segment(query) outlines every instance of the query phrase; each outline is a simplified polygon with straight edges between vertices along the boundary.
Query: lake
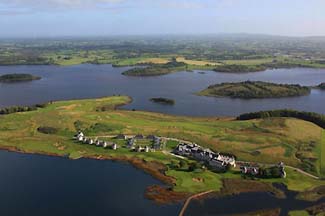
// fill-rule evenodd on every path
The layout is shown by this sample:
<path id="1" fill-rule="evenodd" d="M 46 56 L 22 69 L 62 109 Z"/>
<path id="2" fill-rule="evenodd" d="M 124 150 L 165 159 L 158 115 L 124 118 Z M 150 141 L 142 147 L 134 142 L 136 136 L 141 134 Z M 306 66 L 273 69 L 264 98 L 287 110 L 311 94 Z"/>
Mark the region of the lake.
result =
<path id="1" fill-rule="evenodd" d="M 101 97 L 116 94 L 130 95 L 133 99 L 133 102 L 123 108 L 150 111 L 179 115 L 206 116 L 236 116 L 241 113 L 271 109 L 289 108 L 293 109 L 316 112 L 325 114 L 325 91 L 317 90 L 312 90 L 311 94 L 307 96 L 287 98 L 267 99 L 252 99 L 248 100 L 242 99 L 216 98 L 197 96 L 193 94 L 203 89 L 212 84 L 226 82 L 233 82 L 251 80 L 256 80 L 280 83 L 288 83 L 306 85 L 317 85 L 325 81 L 325 69 L 314 69 L 302 68 L 269 70 L 262 72 L 239 74 L 219 73 L 211 71 L 206 71 L 203 75 L 199 71 L 189 72 L 180 72 L 158 77 L 127 77 L 120 74 L 130 67 L 115 68 L 110 65 L 97 65 L 85 64 L 65 67 L 59 66 L 0 66 L 0 74 L 13 73 L 28 73 L 43 77 L 43 80 L 21 83 L 0 84 L 0 107 L 16 105 L 27 105 L 55 100 L 62 100 L 86 98 Z M 153 97 L 164 97 L 174 99 L 177 103 L 173 106 L 156 104 L 148 100 Z"/>
<path id="2" fill-rule="evenodd" d="M 309 96 L 275 99 L 253 99 L 249 100 L 222 98 L 199 97 L 193 94 L 212 84 L 224 82 L 233 82 L 251 80 L 256 80 L 280 83 L 289 83 L 305 85 L 317 85 L 325 80 L 325 69 L 286 69 L 268 70 L 264 72 L 239 74 L 230 74 L 207 71 L 203 74 L 198 71 L 190 72 L 182 72 L 156 77 L 127 77 L 120 74 L 130 67 L 115 68 L 110 65 L 95 65 L 85 64 L 65 67 L 55 66 L 0 66 L 0 74 L 13 73 L 28 73 L 42 77 L 42 80 L 20 83 L 0 84 L 0 107 L 4 107 L 16 105 L 27 105 L 51 101 L 100 97 L 118 94 L 128 95 L 133 98 L 133 102 L 123 108 L 150 111 L 181 115 L 204 116 L 235 116 L 242 113 L 268 109 L 290 108 L 299 110 L 312 111 L 325 114 L 325 91 L 313 90 Z M 87 159 L 73 160 L 44 156 L 13 153 L 0 151 L 0 207 L 2 215 L 10 216 L 27 215 L 62 215 L 177 215 L 182 205 L 172 205 L 160 206 L 144 198 L 144 191 L 147 186 L 160 183 L 147 174 L 126 164 L 107 161 L 100 161 Z M 204 201 L 191 203 L 187 213 L 191 215 L 200 215 L 209 214 L 220 215 L 233 212 L 232 205 L 241 206 L 239 213 L 255 210 L 257 198 L 260 207 L 268 208 L 281 204 L 285 211 L 293 207 L 300 207 L 308 205 L 304 202 L 279 200 L 266 193 L 253 193 L 219 199 L 208 199 Z M 177 103 L 173 106 L 157 104 L 148 101 L 153 97 L 164 97 L 174 99 Z"/>
<path id="3" fill-rule="evenodd" d="M 274 185 L 284 192 L 286 197 L 284 199 L 280 199 L 276 197 L 270 193 L 264 192 L 258 192 L 244 193 L 234 196 L 227 196 L 219 198 L 211 197 L 213 198 L 207 198 L 203 200 L 192 200 L 184 214 L 189 215 L 196 216 L 213 215 L 244 215 L 246 213 L 264 210 L 272 210 L 276 209 L 281 208 L 281 212 L 279 216 L 288 216 L 289 211 L 303 210 L 309 207 L 320 204 L 325 202 L 325 198 L 314 202 L 299 200 L 295 199 L 298 193 L 297 192 L 289 191 L 284 185 Z"/>
<path id="4" fill-rule="evenodd" d="M 181 205 L 157 205 L 153 202 L 144 198 L 145 187 L 152 185 L 161 183 L 149 175 L 127 164 L 109 161 L 104 161 L 87 159 L 71 160 L 65 158 L 24 154 L 2 151 L 0 151 L 0 211 L 2 216 L 21 216 L 25 215 L 42 216 L 68 216 L 77 215 L 81 216 L 100 215 L 156 215 L 160 216 L 171 215 L 175 215 L 180 211 Z"/>

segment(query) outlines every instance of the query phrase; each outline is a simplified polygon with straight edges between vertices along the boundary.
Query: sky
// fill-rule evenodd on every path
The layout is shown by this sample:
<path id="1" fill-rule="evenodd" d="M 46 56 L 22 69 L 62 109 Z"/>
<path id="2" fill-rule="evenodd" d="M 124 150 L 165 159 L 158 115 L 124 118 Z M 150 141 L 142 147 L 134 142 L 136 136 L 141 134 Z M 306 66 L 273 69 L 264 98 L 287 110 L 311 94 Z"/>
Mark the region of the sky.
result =
<path id="1" fill-rule="evenodd" d="M 45 37 L 68 36 L 94 36 L 127 35 L 187 34 L 247 33 L 293 36 L 325 36 L 325 0 L 0 0 L 0 37 Z"/>

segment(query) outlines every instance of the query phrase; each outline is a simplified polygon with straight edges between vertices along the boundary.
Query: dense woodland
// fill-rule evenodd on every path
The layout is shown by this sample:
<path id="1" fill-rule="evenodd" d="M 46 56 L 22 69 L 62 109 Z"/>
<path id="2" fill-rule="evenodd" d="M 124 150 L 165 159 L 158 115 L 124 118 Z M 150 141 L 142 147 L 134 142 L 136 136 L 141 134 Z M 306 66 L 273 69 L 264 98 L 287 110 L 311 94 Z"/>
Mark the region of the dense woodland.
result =
<path id="1" fill-rule="evenodd" d="M 38 109 L 39 108 L 43 108 L 47 106 L 48 104 L 46 103 L 44 104 L 39 104 L 28 106 L 16 106 L 8 107 L 0 109 L 0 115 L 4 115 L 20 112 L 25 112 L 34 111 Z"/>
<path id="2" fill-rule="evenodd" d="M 187 70 L 187 66 L 186 64 L 182 62 L 177 62 L 174 58 L 172 61 L 165 64 L 161 64 L 153 65 L 147 67 L 139 68 L 135 68 L 128 70 L 123 73 L 123 75 L 130 76 L 152 76 L 170 74 L 168 73 L 176 72 L 180 70 Z"/>
<path id="3" fill-rule="evenodd" d="M 257 81 L 244 81 L 246 82 L 230 83 L 223 83 L 209 86 L 208 88 L 200 92 L 199 95 L 208 96 L 224 97 L 239 98 L 247 99 L 260 98 L 270 98 L 289 97 L 307 95 L 311 92 L 310 88 L 298 85 L 288 84 L 280 84 L 272 83 Z"/>
<path id="4" fill-rule="evenodd" d="M 267 69 L 268 68 L 262 65 L 240 65 L 233 64 L 229 65 L 222 65 L 218 66 L 213 70 L 217 72 L 232 73 L 241 73 L 252 72 L 256 72 L 263 71 Z"/>
<path id="5" fill-rule="evenodd" d="M 265 111 L 255 112 L 243 114 L 237 117 L 237 120 L 243 120 L 258 119 L 262 118 L 279 117 L 291 117 L 300 119 L 314 123 L 319 126 L 325 129 L 325 115 L 320 114 L 311 112 L 298 111 L 294 110 L 286 109 L 282 109 L 284 110 L 275 110 Z"/>

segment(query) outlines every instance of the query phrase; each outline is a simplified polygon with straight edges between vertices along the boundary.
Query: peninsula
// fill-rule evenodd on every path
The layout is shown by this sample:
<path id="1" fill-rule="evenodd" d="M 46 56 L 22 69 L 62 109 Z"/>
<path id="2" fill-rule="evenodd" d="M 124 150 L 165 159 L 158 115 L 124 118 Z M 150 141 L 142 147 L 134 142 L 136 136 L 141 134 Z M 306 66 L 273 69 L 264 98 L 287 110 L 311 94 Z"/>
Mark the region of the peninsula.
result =
<path id="1" fill-rule="evenodd" d="M 310 94 L 311 90 L 309 87 L 302 86 L 298 85 L 288 84 L 281 84 L 271 83 L 259 81 L 244 81 L 246 82 L 230 83 L 223 83 L 209 86 L 208 88 L 198 93 L 198 95 L 207 96 L 220 97 L 241 98 L 245 99 L 264 98 L 271 98 L 290 97 L 301 96 Z"/>
<path id="2" fill-rule="evenodd" d="M 13 112 L 0 115 L 1 120 L 0 131 L 0 148 L 12 151 L 43 154 L 66 157 L 76 159 L 84 157 L 105 160 L 113 160 L 126 161 L 158 178 L 170 187 L 153 186 L 147 189 L 146 197 L 161 202 L 174 202 L 182 200 L 190 195 L 207 191 L 221 192 L 225 185 L 230 188 L 235 185 L 236 191 L 231 191 L 231 195 L 249 190 L 246 186 L 258 185 L 258 190 L 269 191 L 281 197 L 281 193 L 270 184 L 274 182 L 285 184 L 289 189 L 310 195 L 302 197 L 313 197 L 325 183 L 317 177 L 325 177 L 324 160 L 325 151 L 324 132 L 322 128 L 310 122 L 293 118 L 282 118 L 278 117 L 246 120 L 207 118 L 201 118 L 174 116 L 151 112 L 120 110 L 115 107 L 131 102 L 131 98 L 124 96 L 116 96 L 103 98 L 53 102 L 30 110 Z M 247 175 L 251 180 L 247 181 Z"/>

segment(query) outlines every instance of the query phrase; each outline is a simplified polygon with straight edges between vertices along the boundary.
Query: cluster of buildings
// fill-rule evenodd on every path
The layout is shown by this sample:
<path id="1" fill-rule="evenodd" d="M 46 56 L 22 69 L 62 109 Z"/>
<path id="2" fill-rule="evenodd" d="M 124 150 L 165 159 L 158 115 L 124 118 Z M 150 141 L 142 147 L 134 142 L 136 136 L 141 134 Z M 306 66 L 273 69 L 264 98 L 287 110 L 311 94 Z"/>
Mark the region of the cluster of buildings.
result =
<path id="1" fill-rule="evenodd" d="M 79 131 L 74 137 L 74 139 L 82 143 L 91 145 L 95 145 L 99 147 L 109 148 L 109 147 L 114 150 L 116 150 L 118 147 L 116 143 L 111 142 L 103 141 L 96 139 L 94 140 L 90 138 L 85 137 L 83 133 L 84 132 Z"/>
<path id="2" fill-rule="evenodd" d="M 154 135 L 150 135 L 146 136 L 140 134 L 133 136 L 129 136 L 122 134 L 120 134 L 115 137 L 115 139 L 122 139 L 127 141 L 126 144 L 127 148 L 137 152 L 153 152 L 157 150 L 161 150 L 163 147 L 164 142 L 162 138 Z M 92 145 L 100 146 L 106 148 L 110 148 L 114 150 L 118 148 L 117 144 L 113 142 L 103 141 L 97 139 L 93 139 L 85 137 L 83 133 L 84 132 L 79 131 L 74 137 L 74 139 L 82 143 Z M 152 144 L 149 144 L 145 146 L 138 144 L 137 145 L 137 140 L 147 140 L 152 142 Z"/>
<path id="3" fill-rule="evenodd" d="M 179 155 L 193 158 L 199 161 L 202 161 L 212 168 L 218 170 L 224 170 L 228 167 L 226 166 L 231 166 L 236 167 L 236 161 L 234 157 L 232 156 L 228 156 L 217 153 L 214 152 L 209 149 L 205 149 L 198 145 L 193 143 L 181 143 L 175 148 L 174 153 Z"/>
<path id="4" fill-rule="evenodd" d="M 162 149 L 164 141 L 159 137 L 154 135 L 150 135 L 146 136 L 138 134 L 132 137 L 127 138 L 127 136 L 123 135 L 119 135 L 115 138 L 120 139 L 126 139 L 127 141 L 127 146 L 128 148 L 138 152 L 146 152 L 160 150 Z M 144 140 L 146 139 L 153 142 L 151 146 L 148 145 L 146 146 L 137 145 L 137 140 Z"/>
<path id="5" fill-rule="evenodd" d="M 242 173 L 243 174 L 247 175 L 251 175 L 255 176 L 259 174 L 260 168 L 257 166 L 253 166 L 250 165 L 246 166 L 241 166 L 240 169 Z"/>
<path id="6" fill-rule="evenodd" d="M 278 175 L 276 176 L 270 176 L 273 177 L 277 177 L 286 178 L 285 166 L 283 162 L 280 162 L 278 165 L 267 168 L 260 168 L 259 166 L 247 165 L 240 166 L 240 171 L 241 169 L 242 174 L 254 176 L 257 176 L 266 177 L 265 175 L 265 171 L 266 169 L 270 169 L 277 170 Z"/>

